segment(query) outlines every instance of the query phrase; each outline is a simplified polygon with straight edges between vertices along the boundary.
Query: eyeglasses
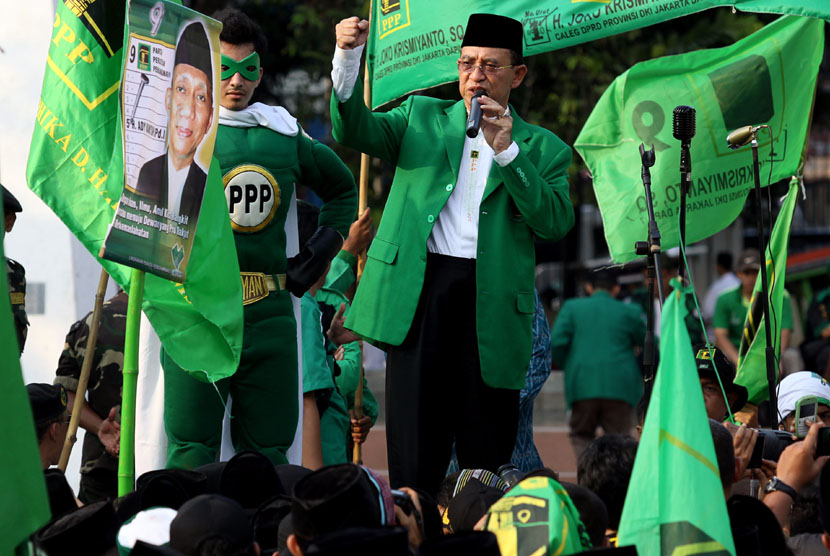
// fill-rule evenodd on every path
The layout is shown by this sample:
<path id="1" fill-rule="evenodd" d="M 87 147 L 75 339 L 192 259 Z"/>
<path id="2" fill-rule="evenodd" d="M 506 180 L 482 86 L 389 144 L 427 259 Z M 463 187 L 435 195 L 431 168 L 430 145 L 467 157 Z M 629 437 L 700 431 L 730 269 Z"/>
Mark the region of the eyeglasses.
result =
<path id="1" fill-rule="evenodd" d="M 464 60 L 458 60 L 457 63 L 459 70 L 463 73 L 468 74 L 473 72 L 475 68 L 480 69 L 484 74 L 493 75 L 497 74 L 499 70 L 515 67 L 511 65 L 498 66 L 492 63 L 476 64 L 470 61 Z"/>

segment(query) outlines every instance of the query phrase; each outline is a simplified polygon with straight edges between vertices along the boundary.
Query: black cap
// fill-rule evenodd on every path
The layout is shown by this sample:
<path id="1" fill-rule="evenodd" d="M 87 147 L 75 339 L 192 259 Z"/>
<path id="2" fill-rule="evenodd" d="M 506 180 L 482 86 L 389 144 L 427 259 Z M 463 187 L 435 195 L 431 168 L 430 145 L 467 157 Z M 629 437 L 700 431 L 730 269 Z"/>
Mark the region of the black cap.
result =
<path id="1" fill-rule="evenodd" d="M 492 505 L 503 496 L 504 492 L 499 489 L 487 486 L 477 479 L 470 479 L 464 487 L 450 501 L 447 512 L 450 527 L 452 532 L 472 531 L 477 522 L 484 516 Z"/>
<path id="2" fill-rule="evenodd" d="M 158 469 L 141 474 L 136 482 L 135 489 L 148 495 L 148 502 L 153 502 L 152 497 L 165 487 L 182 492 L 184 497 L 177 505 L 151 504 L 144 509 L 154 506 L 163 506 L 177 510 L 184 502 L 207 492 L 207 478 L 204 473 L 186 469 Z"/>
<path id="3" fill-rule="evenodd" d="M 130 556 L 185 556 L 181 553 L 166 546 L 158 546 L 139 540 L 134 545 L 130 552 Z"/>
<path id="4" fill-rule="evenodd" d="M 4 212 L 9 211 L 17 213 L 23 210 L 21 205 L 15 196 L 4 186 L 0 183 L 0 187 L 2 187 L 3 196 L 2 203 L 3 201 Z"/>
<path id="5" fill-rule="evenodd" d="M 312 473 L 298 482 L 294 487 L 292 509 L 291 515 L 295 534 L 302 539 L 311 539 L 322 534 L 352 527 L 373 527 L 381 524 L 381 514 L 379 492 L 370 481 L 365 471 L 359 466 L 352 464 L 342 464 L 324 467 Z"/>
<path id="6" fill-rule="evenodd" d="M 117 503 L 117 514 L 122 522 L 134 516 L 139 512 L 152 507 L 168 507 L 176 510 L 187 501 L 206 492 L 207 484 L 207 478 L 204 474 L 197 471 L 178 469 L 163 469 L 146 472 L 136 480 L 136 490 L 120 498 Z"/>
<path id="7" fill-rule="evenodd" d="M 699 375 L 706 375 L 714 378 L 719 376 L 724 388 L 727 393 L 736 393 L 737 397 L 730 408 L 733 413 L 742 410 L 748 399 L 748 392 L 744 386 L 734 383 L 734 380 L 736 375 L 735 368 L 721 350 L 714 347 L 709 347 L 705 344 L 696 344 L 693 348 L 695 356 L 695 361 Z"/>
<path id="8" fill-rule="evenodd" d="M 464 531 L 464 532 L 447 535 L 442 538 L 433 539 L 422 542 L 416 554 L 423 556 L 500 556 L 501 552 L 495 534 L 488 531 Z"/>
<path id="9" fill-rule="evenodd" d="M 401 527 L 362 527 L 345 529 L 318 536 L 303 550 L 303 554 L 308 555 L 365 556 L 409 556 L 408 534 L 406 529 Z"/>
<path id="10" fill-rule="evenodd" d="M 219 488 L 222 472 L 228 461 L 222 461 L 220 462 L 215 462 L 203 465 L 196 468 L 194 470 L 203 473 L 207 478 L 206 493 L 218 493 L 220 492 Z"/>
<path id="11" fill-rule="evenodd" d="M 71 511 L 78 509 L 74 494 L 66 479 L 64 472 L 57 468 L 44 469 L 44 473 L 51 512 L 53 520 Z"/>
<path id="12" fill-rule="evenodd" d="M 197 21 L 188 25 L 179 37 L 176 48 L 174 66 L 181 63 L 188 64 L 204 72 L 208 79 L 208 83 L 212 82 L 212 54 L 207 34 L 203 25 Z"/>
<path id="13" fill-rule="evenodd" d="M 50 556 L 74 556 L 81 554 L 93 556 L 101 554 L 115 547 L 119 524 L 112 504 L 108 501 L 101 501 L 80 508 L 61 517 L 36 533 L 34 543 Z"/>
<path id="14" fill-rule="evenodd" d="M 521 56 L 523 55 L 523 28 L 520 22 L 511 18 L 494 14 L 476 13 L 469 16 L 461 47 L 472 46 L 498 48 L 504 48 L 512 51 Z"/>
<path id="15" fill-rule="evenodd" d="M 250 450 L 238 453 L 227 462 L 222 471 L 219 482 L 219 493 L 236 501 L 251 514 L 265 501 L 277 495 L 285 493 L 272 461 L 260 452 Z"/>
<path id="16" fill-rule="evenodd" d="M 787 554 L 786 541 L 780 525 L 771 510 L 762 502 L 754 497 L 743 495 L 733 495 L 727 502 L 727 506 L 736 552 L 742 556 L 759 556 Z"/>
<path id="17" fill-rule="evenodd" d="M 36 426 L 46 423 L 59 417 L 67 410 L 67 395 L 65 389 L 60 385 L 54 385 L 42 383 L 33 383 L 26 386 Z"/>
<path id="18" fill-rule="evenodd" d="M 200 544 L 209 539 L 221 539 L 229 543 L 235 551 L 253 544 L 253 533 L 247 516 L 242 507 L 235 501 L 220 495 L 200 495 L 182 505 L 170 526 L 170 547 L 185 554 L 196 554 Z"/>
<path id="19" fill-rule="evenodd" d="M 298 465 L 288 464 L 281 464 L 274 467 L 276 471 L 285 492 L 289 493 L 293 492 L 293 488 L 297 482 L 312 473 L 312 470 Z"/>
<path id="20" fill-rule="evenodd" d="M 251 519 L 255 539 L 263 551 L 270 554 L 271 552 L 279 550 L 279 527 L 283 520 L 290 514 L 292 501 L 289 497 L 282 495 L 278 495 L 266 501 L 258 508 Z"/>

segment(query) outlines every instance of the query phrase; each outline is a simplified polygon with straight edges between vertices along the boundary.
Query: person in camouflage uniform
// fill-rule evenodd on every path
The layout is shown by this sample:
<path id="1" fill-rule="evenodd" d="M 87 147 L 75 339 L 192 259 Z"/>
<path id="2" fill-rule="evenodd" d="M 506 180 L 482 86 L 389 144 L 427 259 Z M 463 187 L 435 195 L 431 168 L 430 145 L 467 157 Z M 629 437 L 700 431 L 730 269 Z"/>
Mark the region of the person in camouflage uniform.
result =
<path id="1" fill-rule="evenodd" d="M 80 424 L 87 432 L 83 445 L 79 499 L 86 504 L 117 497 L 117 483 L 118 451 L 120 439 L 120 417 L 125 331 L 128 296 L 122 289 L 117 294 L 105 302 L 102 306 L 98 335 L 87 390 L 87 398 L 82 409 Z M 60 357 L 54 383 L 65 387 L 72 405 L 84 361 L 92 317 L 90 313 L 71 326 L 66 338 L 64 349 Z"/>
<path id="2" fill-rule="evenodd" d="M 27 318 L 25 307 L 25 294 L 26 288 L 25 269 L 20 263 L 10 258 L 5 258 L 6 264 L 10 297 L 19 350 L 22 355 L 26 339 L 29 322 Z M 11 192 L 0 184 L 3 194 L 4 233 L 10 233 L 16 221 L 16 213 L 22 212 L 22 207 L 19 202 Z"/>

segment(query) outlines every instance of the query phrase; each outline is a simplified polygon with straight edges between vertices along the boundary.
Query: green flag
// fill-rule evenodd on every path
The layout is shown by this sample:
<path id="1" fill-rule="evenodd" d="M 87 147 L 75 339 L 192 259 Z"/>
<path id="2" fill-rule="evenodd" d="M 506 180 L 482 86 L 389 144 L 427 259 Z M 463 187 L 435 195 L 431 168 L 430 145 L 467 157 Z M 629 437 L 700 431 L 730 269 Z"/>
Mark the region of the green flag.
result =
<path id="1" fill-rule="evenodd" d="M 739 215 L 754 181 L 749 147 L 735 151 L 728 149 L 725 136 L 733 129 L 747 125 L 769 124 L 773 142 L 765 129 L 758 133 L 763 181 L 785 179 L 798 172 L 808 128 L 818 69 L 824 49 L 824 21 L 785 16 L 729 47 L 660 58 L 637 64 L 621 75 L 604 92 L 574 144 L 593 174 L 595 191 L 611 256 L 618 263 L 635 259 L 634 242 L 647 239 L 648 215 L 643 185 L 640 179 L 640 143 L 654 146 L 657 160 L 652 172 L 653 208 L 665 250 L 679 244 L 678 215 L 680 204 L 680 143 L 672 135 L 672 113 L 676 105 L 686 104 L 697 109 L 697 132 L 691 144 L 692 186 L 686 200 L 686 241 L 690 244 L 723 230 Z M 769 155 L 771 147 L 775 152 L 771 177 Z"/>
<path id="2" fill-rule="evenodd" d="M 120 199 L 125 175 L 119 108 L 119 88 L 126 49 L 124 44 L 125 4 L 116 0 L 109 2 L 58 2 L 27 170 L 28 185 L 62 220 L 94 256 L 98 255 Z M 185 281 L 182 285 L 150 274 L 146 279 L 143 309 L 169 354 L 181 367 L 191 370 L 205 370 L 213 380 L 228 376 L 236 370 L 241 350 L 242 328 L 241 280 L 218 166 L 213 164 L 208 176 Z M 116 281 L 125 289 L 130 279 L 130 268 L 98 259 Z"/>
<path id="3" fill-rule="evenodd" d="M 674 290 L 667 297 L 661 322 L 660 362 L 621 518 L 618 534 L 618 545 L 636 545 L 640 555 L 706 554 L 710 556 L 724 556 L 735 553 L 720 475 L 698 375 L 684 319 L 687 312 L 685 298 L 692 288 L 681 288 L 679 282 L 673 281 Z"/>
<path id="4" fill-rule="evenodd" d="M 741 340 L 737 372 L 735 382 L 746 387 L 748 391 L 748 401 L 757 404 L 769 398 L 765 351 L 766 347 L 766 323 L 763 317 L 762 298 L 762 276 L 759 272 L 747 315 Z M 780 337 L 784 302 L 785 278 L 789 238 L 792 219 L 798 196 L 799 180 L 794 177 L 790 182 L 788 194 L 773 227 L 771 238 L 766 250 L 766 271 L 769 284 L 769 312 L 772 323 L 771 335 L 775 351 L 776 361 L 780 353 Z"/>
<path id="5" fill-rule="evenodd" d="M 767 124 L 771 127 L 772 146 L 766 129 L 759 131 L 762 182 L 782 180 L 798 173 L 808 129 L 818 68 L 824 51 L 824 22 L 816 19 L 785 16 L 729 47 L 661 58 L 637 64 L 618 77 L 603 94 L 574 144 L 591 171 L 611 257 L 618 263 L 635 259 L 634 242 L 647 239 L 648 213 L 640 175 L 641 161 L 638 145 L 655 146 L 656 163 L 651 172 L 654 209 L 664 250 L 679 245 L 678 217 L 680 198 L 680 142 L 673 137 L 672 114 L 677 104 L 696 107 L 696 134 L 691 143 L 692 183 L 687 199 L 687 243 L 693 243 L 726 228 L 743 209 L 748 191 L 755 185 L 749 147 L 735 151 L 727 148 L 726 135 L 740 126 Z M 775 153 L 770 175 L 769 153 L 772 147 Z"/>
<path id="6" fill-rule="evenodd" d="M 12 555 L 16 547 L 25 541 L 29 535 L 45 524 L 51 517 L 39 455 L 33 418 L 27 392 L 23 383 L 7 281 L 4 276 L 0 283 L 0 335 L 5 346 L 0 352 L 0 419 L 4 424 L 0 429 L 0 490 L 4 501 L 0 508 L 0 556 Z M 0 260 L 4 261 L 2 243 L 0 241 Z"/>
<path id="7" fill-rule="evenodd" d="M 830 19 L 830 4 L 823 0 L 587 0 L 564 2 L 549 0 L 457 0 L 450 2 L 443 0 L 381 0 L 373 2 L 372 25 L 367 49 L 371 71 L 372 107 L 377 107 L 413 91 L 456 80 L 458 76 L 455 64 L 469 14 L 477 12 L 496 13 L 522 21 L 524 29 L 524 55 L 532 55 L 563 48 L 651 25 L 719 6 L 732 6 L 743 11 L 801 15 Z"/>

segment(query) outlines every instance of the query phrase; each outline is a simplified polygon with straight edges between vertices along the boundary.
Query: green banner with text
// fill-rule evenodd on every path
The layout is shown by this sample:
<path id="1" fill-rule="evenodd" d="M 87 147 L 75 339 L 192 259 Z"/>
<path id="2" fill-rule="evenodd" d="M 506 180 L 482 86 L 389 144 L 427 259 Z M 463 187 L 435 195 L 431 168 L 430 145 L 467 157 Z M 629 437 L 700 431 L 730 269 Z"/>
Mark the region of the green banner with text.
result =
<path id="1" fill-rule="evenodd" d="M 594 188 L 603 220 L 605 237 L 614 262 L 626 262 L 635 259 L 634 242 L 647 240 L 648 213 L 643 184 L 640 178 L 641 161 L 639 144 L 655 147 L 656 163 L 651 171 L 653 204 L 664 250 L 679 245 L 678 215 L 680 204 L 680 142 L 673 137 L 672 120 L 674 107 L 686 104 L 696 108 L 696 134 L 691 142 L 692 182 L 686 201 L 686 242 L 692 243 L 718 232 L 733 222 L 743 208 L 747 194 L 754 185 L 753 159 L 749 146 L 734 151 L 727 146 L 726 137 L 731 130 L 748 125 L 769 125 L 758 132 L 761 181 L 764 185 L 796 175 L 802 159 L 818 69 L 824 51 L 824 22 L 819 19 L 785 16 L 731 46 L 660 58 L 636 64 L 613 82 L 599 100 L 574 144 L 592 173 Z"/>
<path id="2" fill-rule="evenodd" d="M 715 7 L 731 6 L 742 11 L 788 14 L 830 19 L 830 2 L 824 0 L 519 0 L 375 0 L 368 49 L 372 81 L 372 107 L 377 107 L 411 92 L 457 79 L 456 61 L 469 13 L 486 12 L 509 16 L 522 22 L 524 29 L 524 52 L 526 56 L 568 47 L 655 24 Z"/>

